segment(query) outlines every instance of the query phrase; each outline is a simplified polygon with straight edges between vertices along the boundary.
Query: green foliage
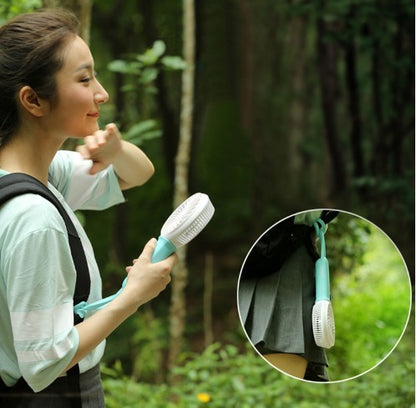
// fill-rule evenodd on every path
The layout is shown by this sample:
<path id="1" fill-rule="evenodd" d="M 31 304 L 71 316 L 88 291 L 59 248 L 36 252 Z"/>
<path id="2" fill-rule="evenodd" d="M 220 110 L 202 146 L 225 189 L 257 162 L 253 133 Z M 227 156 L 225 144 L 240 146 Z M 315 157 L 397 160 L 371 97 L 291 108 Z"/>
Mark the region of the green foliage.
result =
<path id="1" fill-rule="evenodd" d="M 158 138 L 162 136 L 162 132 L 159 125 L 157 121 L 152 119 L 148 119 L 135 124 L 130 127 L 128 131 L 124 134 L 124 138 L 134 144 L 140 146 L 144 141 Z"/>
<path id="2" fill-rule="evenodd" d="M 400 254 L 389 238 L 382 232 L 371 224 L 357 217 L 341 213 L 330 225 L 327 233 L 328 255 L 333 278 L 331 287 L 336 326 L 336 345 L 328 351 L 330 377 L 335 380 L 349 378 L 363 373 L 373 367 L 385 358 L 395 346 L 405 327 L 409 313 L 411 295 L 408 272 Z"/>
<path id="3" fill-rule="evenodd" d="M 404 171 L 402 177 L 392 176 L 377 177 L 373 176 L 365 176 L 353 179 L 352 186 L 357 189 L 366 189 L 371 192 L 371 199 L 369 199 L 369 204 L 368 209 L 372 212 L 376 211 L 385 215 L 386 218 L 392 221 L 398 218 L 405 222 L 412 222 L 414 215 L 409 209 L 415 206 L 414 197 L 415 199 L 414 191 L 408 187 L 413 183 L 414 175 L 410 169 Z M 380 197 L 384 197 L 384 200 L 379 200 Z"/>
<path id="4" fill-rule="evenodd" d="M 143 53 L 134 55 L 128 60 L 116 60 L 112 61 L 108 64 L 108 68 L 110 71 L 117 72 L 124 74 L 130 74 L 136 76 L 137 84 L 140 85 L 149 85 L 155 80 L 160 70 L 164 69 L 173 70 L 181 70 L 185 68 L 186 64 L 182 57 L 165 55 L 166 47 L 164 42 L 160 40 L 154 42 L 153 47 L 148 49 Z M 127 90 L 131 90 L 134 88 L 127 88 Z"/>
<path id="5" fill-rule="evenodd" d="M 201 269 L 201 249 L 214 251 L 216 276 L 214 294 L 220 301 L 213 303 L 218 310 L 218 326 L 231 327 L 222 310 L 233 306 L 238 269 L 251 243 L 248 237 L 254 225 L 261 231 L 284 215 L 313 206 L 331 205 L 349 210 L 355 204 L 359 214 L 379 215 L 400 237 L 407 231 L 399 226 L 412 222 L 414 205 L 412 137 L 404 137 L 399 158 L 404 170 L 400 175 L 392 173 L 393 154 L 382 159 L 377 150 L 378 141 L 385 141 L 390 152 L 394 152 L 395 135 L 400 133 L 390 120 L 396 117 L 405 126 L 414 115 L 414 104 L 408 103 L 397 111 L 394 100 L 410 101 L 395 91 L 405 87 L 412 88 L 413 64 L 408 35 L 398 36 L 401 27 L 405 33 L 414 13 L 410 2 L 340 0 L 335 2 L 311 1 L 274 2 L 265 1 L 250 3 L 248 25 L 236 18 L 242 10 L 238 2 L 200 2 L 197 6 L 198 17 L 194 141 L 192 153 L 191 186 L 209 192 L 217 209 L 215 217 L 201 237 L 190 245 L 190 267 L 198 273 Z M 170 180 L 166 174 L 163 152 L 156 98 L 159 71 L 183 65 L 183 61 L 165 55 L 167 49 L 180 53 L 181 39 L 181 2 L 164 1 L 152 2 L 153 16 L 141 12 L 146 2 L 124 2 L 118 19 L 119 25 L 111 34 L 120 41 L 93 41 L 92 46 L 101 46 L 98 58 L 104 61 L 117 58 L 110 66 L 123 84 L 125 103 L 117 114 L 122 115 L 128 139 L 142 145 L 156 167 L 156 176 L 136 192 L 127 192 L 128 221 L 126 253 L 133 258 L 147 237 L 156 234 L 170 209 Z M 408 353 L 393 358 L 392 370 L 377 369 L 353 381 L 328 387 L 302 385 L 293 395 L 281 395 L 280 381 L 290 389 L 285 377 L 262 374 L 263 362 L 256 356 L 241 357 L 257 377 L 251 381 L 237 377 L 241 367 L 227 366 L 212 350 L 200 356 L 190 354 L 183 367 L 194 374 L 181 373 L 189 383 L 169 388 L 164 384 L 157 386 L 111 379 L 121 394 L 109 392 L 112 406 L 137 406 L 137 400 L 146 406 L 192 406 L 198 403 L 196 393 L 206 391 L 212 396 L 212 406 L 237 406 L 236 400 L 255 402 L 262 406 L 273 390 L 263 390 L 266 380 L 280 391 L 273 395 L 282 406 L 392 407 L 412 406 L 412 381 L 401 384 L 399 379 L 411 376 Z M 339 219 L 328 233 L 340 239 L 328 239 L 337 332 L 336 347 L 329 352 L 331 379 L 347 378 L 373 367 L 392 349 L 404 326 L 408 301 L 408 290 L 390 280 L 394 266 L 378 252 L 380 274 L 366 270 L 365 264 L 370 263 L 368 246 L 374 234 L 358 219 L 343 222 Z M 334 43 L 338 69 L 336 98 L 338 139 L 346 160 L 349 182 L 344 195 L 328 194 L 330 160 L 325 140 L 316 48 L 317 35 L 316 20 L 321 17 L 335 29 L 325 35 L 325 41 Z M 140 323 L 128 321 L 108 340 L 107 361 L 122 360 L 125 372 L 150 381 L 156 377 L 155 369 L 165 345 L 168 296 L 155 301 L 154 333 L 147 332 L 148 316 Z M 362 145 L 366 170 L 361 178 L 353 178 L 349 137 L 351 119 L 348 113 L 348 90 L 345 84 L 344 44 L 351 40 L 355 43 L 362 124 Z M 188 312 L 187 339 L 193 348 L 201 336 L 201 285 L 193 278 L 186 295 L 194 307 Z M 107 215 L 87 222 L 94 231 L 94 244 L 102 264 L 106 264 L 111 242 L 101 232 Z M 176 78 L 165 82 L 164 95 L 171 111 L 177 116 L 180 87 Z M 375 68 L 380 76 L 380 119 L 375 111 Z M 136 53 L 149 38 L 161 38 L 168 47 L 159 42 L 141 54 Z M 246 100 L 252 129 L 242 125 L 242 106 Z M 95 9 L 104 9 L 104 17 L 114 11 L 112 2 L 96 2 Z M 93 29 L 111 32 L 94 13 Z M 297 88 L 294 73 L 300 66 L 303 80 Z M 298 121 L 299 133 L 293 143 L 291 126 Z M 296 107 L 303 107 L 293 121 L 289 120 Z M 253 213 L 255 200 L 260 201 L 259 212 Z M 374 60 L 377 51 L 382 59 L 376 67 Z M 373 171 L 373 165 L 378 163 L 382 171 Z M 298 176 L 292 171 L 299 161 Z M 110 278 L 106 275 L 104 281 L 108 288 Z M 304 392 L 306 399 L 294 398 Z M 169 141 L 170 134 L 165 134 L 163 142 Z M 355 8 L 355 18 L 348 15 Z M 166 377 L 163 364 L 159 370 Z M 413 250 L 412 238 L 407 245 Z"/>
<path id="6" fill-rule="evenodd" d="M 140 317 L 128 320 L 118 329 L 117 335 L 109 337 L 106 353 L 104 357 L 104 364 L 110 365 L 122 362 L 125 372 L 129 372 L 135 380 L 158 383 L 165 380 L 165 376 L 161 368 L 164 364 L 163 357 L 168 345 L 167 344 L 169 338 L 168 333 L 169 324 L 165 319 L 156 317 L 155 313 L 148 304 L 140 309 Z"/>
<path id="7" fill-rule="evenodd" d="M 147 307 L 140 315 L 140 319 L 136 319 L 136 326 L 132 337 L 134 362 L 133 371 L 133 377 L 145 381 L 159 381 L 165 379 L 160 374 L 160 370 L 163 364 L 163 351 L 167 348 L 168 336 L 168 322 L 163 322 L 161 318 L 156 318 L 151 308 Z"/>
<path id="8" fill-rule="evenodd" d="M 356 268 L 362 265 L 363 261 L 363 257 L 366 252 L 367 245 L 370 238 L 371 228 L 371 224 L 367 221 L 358 217 L 343 213 L 341 213 L 330 223 L 326 237 L 327 252 L 328 256 L 332 259 L 331 264 L 331 275 L 342 273 L 350 273 Z"/>
<path id="9" fill-rule="evenodd" d="M 0 24 L 2 24 L 8 20 L 20 14 L 34 11 L 36 9 L 42 7 L 42 0 L 0 0 Z"/>
<path id="10" fill-rule="evenodd" d="M 261 408 L 279 407 L 330 408 L 334 407 L 347 408 L 353 406 L 357 408 L 378 407 L 414 407 L 413 368 L 413 358 L 412 333 L 409 332 L 396 351 L 384 363 L 365 375 L 352 381 L 330 384 L 313 384 L 293 379 L 273 369 L 250 348 L 243 352 L 230 345 L 212 344 L 202 354 L 192 353 L 182 355 L 182 365 L 173 371 L 180 379 L 170 387 L 166 384 L 155 385 L 135 382 L 124 375 L 120 365 L 110 368 L 104 368 L 104 385 L 107 407 L 112 408 L 145 406 L 151 408 L 196 408 L 204 406 L 223 408 L 250 408 L 254 406 Z"/>
<path id="11" fill-rule="evenodd" d="M 131 93 L 138 94 L 145 98 L 153 98 L 157 91 L 154 83 L 161 70 L 174 71 L 185 69 L 185 62 L 181 57 L 175 56 L 165 55 L 166 49 L 165 43 L 158 39 L 154 44 L 143 53 L 133 55 L 127 60 L 123 60 L 119 59 L 111 61 L 108 65 L 109 70 L 126 76 L 125 83 L 122 89 L 126 92 Z M 152 119 L 146 119 L 130 126 L 124 135 L 124 138 L 137 145 L 141 145 L 145 140 L 149 140 L 161 137 L 162 133 L 160 126 L 156 120 Z"/>

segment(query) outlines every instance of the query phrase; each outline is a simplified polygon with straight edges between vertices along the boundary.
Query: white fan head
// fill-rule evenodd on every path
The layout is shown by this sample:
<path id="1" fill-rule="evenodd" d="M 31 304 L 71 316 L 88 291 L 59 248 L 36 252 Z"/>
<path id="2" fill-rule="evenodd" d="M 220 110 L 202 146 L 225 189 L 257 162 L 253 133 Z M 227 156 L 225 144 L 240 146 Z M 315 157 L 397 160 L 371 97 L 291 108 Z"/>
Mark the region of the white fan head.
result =
<path id="1" fill-rule="evenodd" d="M 318 346 L 329 349 L 334 345 L 335 341 L 335 324 L 333 311 L 332 306 L 330 301 L 324 300 L 320 300 L 315 303 L 313 307 L 312 314 L 312 325 L 315 342 Z"/>
<path id="2" fill-rule="evenodd" d="M 177 248 L 186 244 L 198 235 L 206 226 L 214 214 L 215 210 L 208 196 L 203 193 L 195 193 L 178 206 L 165 222 L 162 227 L 160 235 L 166 238 Z"/>

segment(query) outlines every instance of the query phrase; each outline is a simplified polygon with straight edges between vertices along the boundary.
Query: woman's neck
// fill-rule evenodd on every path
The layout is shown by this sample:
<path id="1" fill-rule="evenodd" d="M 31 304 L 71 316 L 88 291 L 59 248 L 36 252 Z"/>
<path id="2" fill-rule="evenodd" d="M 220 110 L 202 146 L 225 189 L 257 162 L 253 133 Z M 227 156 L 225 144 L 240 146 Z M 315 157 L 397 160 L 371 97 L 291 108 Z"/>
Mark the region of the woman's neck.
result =
<path id="1" fill-rule="evenodd" d="M 57 151 L 60 147 L 62 143 L 51 143 L 51 138 L 41 137 L 21 133 L 13 136 L 10 141 L 0 148 L 0 168 L 9 172 L 19 172 L 24 173 L 36 178 L 47 186 L 48 180 L 48 173 L 49 167 Z"/>

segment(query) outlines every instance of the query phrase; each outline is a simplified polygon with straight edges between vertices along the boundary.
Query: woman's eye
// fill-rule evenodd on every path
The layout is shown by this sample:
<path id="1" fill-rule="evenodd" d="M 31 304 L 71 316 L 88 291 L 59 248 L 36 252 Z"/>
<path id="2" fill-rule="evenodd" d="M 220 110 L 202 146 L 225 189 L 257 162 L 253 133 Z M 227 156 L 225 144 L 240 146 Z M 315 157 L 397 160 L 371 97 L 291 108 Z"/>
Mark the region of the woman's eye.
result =
<path id="1" fill-rule="evenodd" d="M 92 80 L 96 78 L 97 74 L 97 73 L 95 70 L 92 77 L 86 77 L 81 79 L 80 82 L 84 83 L 88 83 Z"/>

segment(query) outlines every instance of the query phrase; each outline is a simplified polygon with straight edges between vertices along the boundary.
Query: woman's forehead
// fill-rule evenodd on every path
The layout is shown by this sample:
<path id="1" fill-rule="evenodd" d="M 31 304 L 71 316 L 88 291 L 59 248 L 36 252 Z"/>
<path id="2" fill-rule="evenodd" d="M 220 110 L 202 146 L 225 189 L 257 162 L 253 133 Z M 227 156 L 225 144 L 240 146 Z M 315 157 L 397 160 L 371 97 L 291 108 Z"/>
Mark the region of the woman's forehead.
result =
<path id="1" fill-rule="evenodd" d="M 88 46 L 79 36 L 74 36 L 71 40 L 67 42 L 63 55 L 64 64 L 61 70 L 69 71 L 75 73 L 83 69 L 93 69 L 94 62 L 92 55 Z"/>

